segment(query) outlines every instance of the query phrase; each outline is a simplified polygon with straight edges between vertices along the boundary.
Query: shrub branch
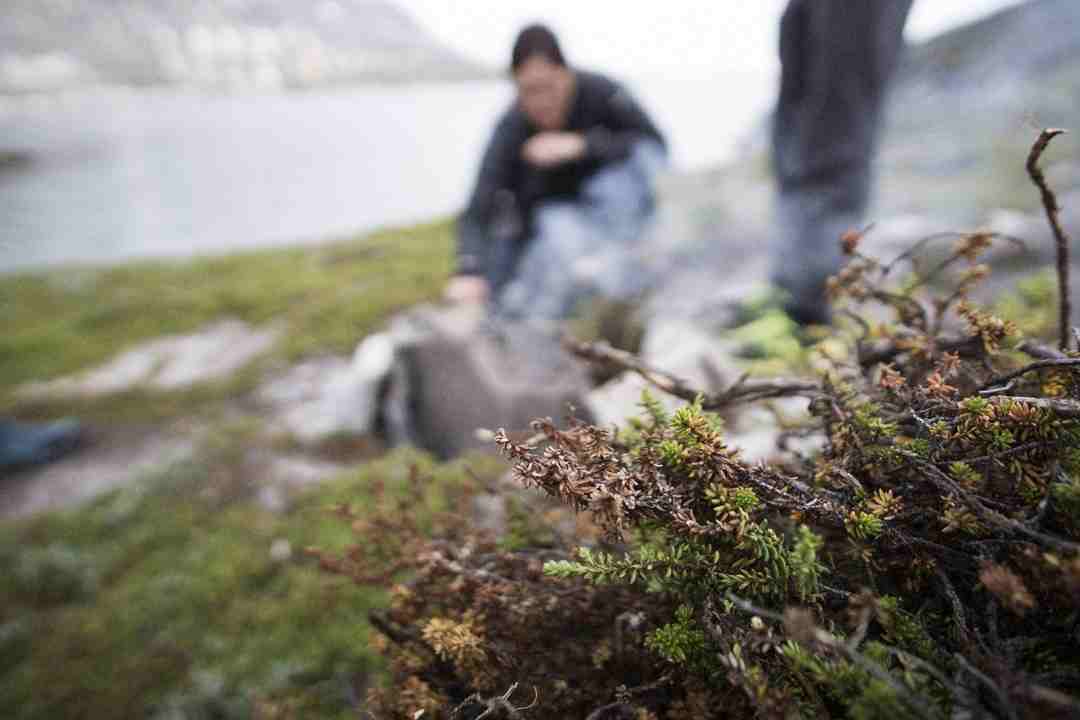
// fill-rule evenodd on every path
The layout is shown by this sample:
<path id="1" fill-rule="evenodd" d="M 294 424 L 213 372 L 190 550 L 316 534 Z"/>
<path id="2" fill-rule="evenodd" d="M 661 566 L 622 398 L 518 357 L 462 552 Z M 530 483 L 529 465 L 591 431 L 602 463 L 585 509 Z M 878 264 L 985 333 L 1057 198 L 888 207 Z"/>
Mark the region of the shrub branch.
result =
<path id="1" fill-rule="evenodd" d="M 1040 191 L 1042 202 L 1056 241 L 1060 312 L 1059 326 L 1060 346 L 1061 350 L 1067 350 L 1069 346 L 1071 306 L 1069 280 L 1069 239 L 1060 225 L 1059 216 L 1060 208 L 1056 197 L 1046 180 L 1044 175 L 1038 165 L 1039 160 L 1051 141 L 1056 137 L 1067 132 L 1062 129 L 1044 129 L 1035 142 L 1029 155 L 1026 165 L 1029 176 Z"/>

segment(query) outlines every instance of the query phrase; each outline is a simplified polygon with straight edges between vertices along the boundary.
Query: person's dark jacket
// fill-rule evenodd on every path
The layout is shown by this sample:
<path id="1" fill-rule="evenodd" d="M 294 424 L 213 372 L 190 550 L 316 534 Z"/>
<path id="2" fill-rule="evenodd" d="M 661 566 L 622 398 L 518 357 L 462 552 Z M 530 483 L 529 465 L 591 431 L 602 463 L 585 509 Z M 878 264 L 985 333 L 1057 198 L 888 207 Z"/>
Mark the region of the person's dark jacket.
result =
<path id="1" fill-rule="evenodd" d="M 542 169 L 527 163 L 522 156 L 522 147 L 538 131 L 515 103 L 502 116 L 484 153 L 476 185 L 466 208 L 458 221 L 458 274 L 485 274 L 492 227 L 498 216 L 514 216 L 521 225 L 515 233 L 522 238 L 528 236 L 531 211 L 540 200 L 575 196 L 584 180 L 604 165 L 627 158 L 635 141 L 648 137 L 664 145 L 664 139 L 652 121 L 624 88 L 606 76 L 576 70 L 576 88 L 565 131 L 583 133 L 586 139 L 586 153 L 579 161 L 554 168 Z"/>

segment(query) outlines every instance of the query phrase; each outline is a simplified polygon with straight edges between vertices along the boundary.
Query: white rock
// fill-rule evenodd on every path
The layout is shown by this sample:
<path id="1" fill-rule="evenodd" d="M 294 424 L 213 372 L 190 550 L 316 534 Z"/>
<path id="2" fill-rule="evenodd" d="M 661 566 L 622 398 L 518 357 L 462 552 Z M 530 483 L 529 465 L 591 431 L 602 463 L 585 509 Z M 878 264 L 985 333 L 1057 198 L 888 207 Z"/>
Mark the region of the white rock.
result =
<path id="1" fill-rule="evenodd" d="M 482 493 L 474 497 L 471 502 L 472 506 L 472 522 L 471 526 L 473 530 L 488 531 L 497 537 L 503 536 L 507 528 L 507 511 L 506 500 L 502 495 L 493 493 Z"/>
<path id="2" fill-rule="evenodd" d="M 639 404 L 644 389 L 649 388 L 652 395 L 671 410 L 679 406 L 680 401 L 651 387 L 644 379 L 634 372 L 624 372 L 615 378 L 589 392 L 586 397 L 585 402 L 588 410 L 592 416 L 595 424 L 608 429 L 613 425 L 623 427 L 627 418 L 640 415 L 643 411 Z"/>
<path id="3" fill-rule="evenodd" d="M 257 399 L 269 406 L 270 411 L 284 428 L 305 443 L 313 443 L 335 434 L 362 435 L 372 432 L 377 418 L 380 389 L 391 371 L 398 342 L 394 334 L 388 332 L 370 335 L 358 345 L 350 361 L 334 356 L 310 359 L 290 368 L 287 372 L 264 383 L 256 393 Z"/>
<path id="4" fill-rule="evenodd" d="M 271 559 L 275 562 L 282 563 L 288 561 L 292 556 L 292 551 L 291 544 L 287 539 L 279 538 L 272 542 L 269 553 Z"/>
<path id="5" fill-rule="evenodd" d="M 750 463 L 766 460 L 780 452 L 777 442 L 781 434 L 780 420 L 786 424 L 806 422 L 809 418 L 808 411 L 808 399 L 800 397 L 790 397 L 749 405 L 741 409 L 734 424 L 726 434 L 727 443 L 742 450 L 742 459 Z M 822 448 L 824 443 L 823 433 L 816 432 L 804 437 L 788 439 L 787 448 L 798 453 L 808 454 Z M 779 414 L 779 418 L 774 414 L 773 409 Z"/>
<path id="6" fill-rule="evenodd" d="M 257 397 L 270 405 L 270 412 L 284 429 L 304 443 L 314 443 L 336 434 L 361 435 L 370 432 L 373 428 L 377 411 L 377 383 L 364 383 L 354 376 L 351 365 L 341 358 L 321 358 L 304 362 L 266 384 L 257 393 Z"/>
<path id="7" fill-rule="evenodd" d="M 395 339 L 390 333 L 377 333 L 366 338 L 356 347 L 352 358 L 351 375 L 355 383 L 368 383 L 374 381 L 381 381 L 390 371 L 394 359 L 395 347 Z"/>
<path id="8" fill-rule="evenodd" d="M 718 391 L 730 373 L 727 369 L 733 366 L 732 357 L 735 346 L 702 329 L 697 325 L 685 321 L 657 319 L 649 324 L 642 341 L 641 358 L 649 367 L 662 370 L 705 392 Z"/>
<path id="9" fill-rule="evenodd" d="M 182 389 L 203 382 L 227 377 L 271 349 L 281 334 L 281 328 L 274 326 L 256 329 L 238 320 L 226 319 L 210 325 L 195 333 L 160 337 L 122 353 L 102 366 L 77 374 L 46 382 L 32 383 L 23 386 L 16 392 L 22 397 L 99 396 L 145 387 L 162 390 Z"/>
<path id="10" fill-rule="evenodd" d="M 120 442 L 97 445 L 92 438 L 87 446 L 39 469 L 8 478 L 0 486 L 0 518 L 30 515 L 48 510 L 71 507 L 111 489 L 133 485 L 146 476 L 193 457 L 198 446 L 197 439 L 174 427 L 148 434 L 133 433 Z"/>
<path id="11" fill-rule="evenodd" d="M 269 485 L 259 488 L 256 494 L 256 500 L 260 507 L 272 513 L 283 513 L 288 507 L 288 501 L 283 489 L 278 486 Z"/>
<path id="12" fill-rule="evenodd" d="M 150 386 L 161 389 L 176 389 L 190 386 L 204 381 L 226 377 L 271 349 L 281 333 L 281 328 L 273 327 L 257 330 L 238 320 L 223 320 L 204 329 L 199 333 L 171 338 L 162 342 L 163 363 L 160 369 L 150 380 Z"/>

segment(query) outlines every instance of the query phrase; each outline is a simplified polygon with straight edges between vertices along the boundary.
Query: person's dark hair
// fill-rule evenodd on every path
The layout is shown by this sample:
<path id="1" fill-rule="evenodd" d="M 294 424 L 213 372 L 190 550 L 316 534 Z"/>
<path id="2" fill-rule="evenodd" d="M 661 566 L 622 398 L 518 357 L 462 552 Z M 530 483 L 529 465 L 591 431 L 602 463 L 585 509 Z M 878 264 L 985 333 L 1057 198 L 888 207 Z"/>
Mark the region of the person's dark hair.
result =
<path id="1" fill-rule="evenodd" d="M 565 66 L 566 62 L 555 34 L 546 26 L 542 24 L 531 24 L 520 31 L 514 44 L 512 53 L 511 72 L 515 72 L 531 57 L 540 56 L 559 66 Z"/>

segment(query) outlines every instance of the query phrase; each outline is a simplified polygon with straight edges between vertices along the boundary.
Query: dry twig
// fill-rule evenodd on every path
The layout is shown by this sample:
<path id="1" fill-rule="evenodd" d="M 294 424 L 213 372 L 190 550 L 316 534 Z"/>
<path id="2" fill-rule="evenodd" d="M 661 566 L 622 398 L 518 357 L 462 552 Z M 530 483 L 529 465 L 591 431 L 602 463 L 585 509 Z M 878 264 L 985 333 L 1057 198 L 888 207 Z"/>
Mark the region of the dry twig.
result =
<path id="1" fill-rule="evenodd" d="M 528 706 L 516 707 L 510 703 L 510 698 L 520 685 L 515 682 L 510 687 L 502 696 L 486 699 L 482 698 L 479 694 L 474 694 L 467 698 L 453 710 L 452 717 L 457 717 L 467 707 L 473 705 L 479 705 L 486 708 L 480 715 L 476 716 L 476 720 L 491 717 L 497 712 L 501 712 L 503 717 L 509 720 L 514 720 L 522 717 L 521 713 L 535 708 L 539 701 L 539 691 L 534 686 L 534 699 Z"/>
<path id="2" fill-rule="evenodd" d="M 1059 286 L 1060 317 L 1059 322 L 1060 350 L 1068 350 L 1070 317 L 1071 313 L 1069 279 L 1069 241 L 1060 224 L 1059 217 L 1060 208 L 1055 195 L 1047 183 L 1037 163 L 1052 139 L 1067 132 L 1061 129 L 1044 129 L 1032 147 L 1026 166 L 1029 175 L 1040 191 L 1042 202 L 1056 241 L 1057 251 L 1057 267 Z"/>
<path id="3" fill-rule="evenodd" d="M 1055 360 L 1064 359 L 1069 357 L 1058 349 L 1029 340 L 1025 340 L 1017 346 L 1017 350 L 1039 360 Z M 1074 333 L 1077 331 L 1074 327 Z"/>
<path id="4" fill-rule="evenodd" d="M 614 348 L 604 342 L 584 342 L 571 338 L 565 338 L 563 342 L 568 351 L 587 361 L 609 364 L 624 370 L 634 371 L 655 387 L 682 400 L 693 402 L 699 397 L 703 398 L 702 407 L 706 410 L 716 410 L 743 402 L 790 396 L 819 397 L 823 391 L 817 381 L 795 378 L 750 379 L 746 374 L 742 376 L 728 388 L 718 393 L 710 395 L 690 386 L 684 381 L 664 371 L 649 367 L 634 354 Z"/>
<path id="5" fill-rule="evenodd" d="M 984 390 L 1004 385 L 1017 378 L 1031 372 L 1043 369 L 1080 366 L 1080 358 L 1063 358 L 1061 359 L 1048 359 L 1032 363 L 1024 367 L 1009 373 L 992 379 L 983 384 L 981 390 Z"/>

